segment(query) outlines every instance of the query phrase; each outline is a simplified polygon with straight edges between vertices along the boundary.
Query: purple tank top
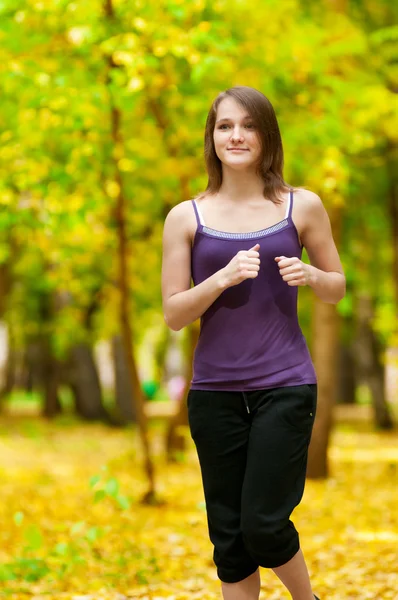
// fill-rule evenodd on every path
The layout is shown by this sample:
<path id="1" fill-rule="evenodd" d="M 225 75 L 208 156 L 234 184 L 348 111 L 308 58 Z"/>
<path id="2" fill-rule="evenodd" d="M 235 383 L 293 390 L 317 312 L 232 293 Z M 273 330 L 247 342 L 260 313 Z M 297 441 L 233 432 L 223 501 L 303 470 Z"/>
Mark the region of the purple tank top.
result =
<path id="1" fill-rule="evenodd" d="M 275 256 L 301 257 L 302 251 L 296 228 L 292 220 L 293 193 L 291 192 L 284 220 L 270 227 L 249 233 L 229 233 L 206 227 L 194 199 L 192 201 L 197 221 L 197 229 L 192 247 L 191 268 L 193 283 L 197 285 L 222 268 L 241 250 L 248 250 L 256 244 L 260 244 L 260 270 L 256 279 L 248 279 L 223 291 L 202 316 L 199 339 L 194 355 L 192 389 L 209 390 L 241 391 L 317 383 L 316 374 L 297 316 L 297 300 L 298 288 L 290 286 L 281 278 L 278 265 L 274 260 Z"/>

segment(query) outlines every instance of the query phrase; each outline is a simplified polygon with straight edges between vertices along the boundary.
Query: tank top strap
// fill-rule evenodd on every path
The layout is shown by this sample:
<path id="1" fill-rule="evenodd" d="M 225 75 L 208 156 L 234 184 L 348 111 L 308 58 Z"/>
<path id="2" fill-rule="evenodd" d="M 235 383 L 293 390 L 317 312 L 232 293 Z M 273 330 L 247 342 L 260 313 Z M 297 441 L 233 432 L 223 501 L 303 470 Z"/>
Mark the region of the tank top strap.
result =
<path id="1" fill-rule="evenodd" d="M 290 190 L 288 204 L 285 216 L 285 219 L 291 220 L 293 205 L 293 190 Z"/>
<path id="2" fill-rule="evenodd" d="M 193 207 L 194 209 L 198 227 L 201 225 L 204 226 L 204 221 L 198 206 L 197 205 L 195 201 L 196 200 L 192 200 Z"/>

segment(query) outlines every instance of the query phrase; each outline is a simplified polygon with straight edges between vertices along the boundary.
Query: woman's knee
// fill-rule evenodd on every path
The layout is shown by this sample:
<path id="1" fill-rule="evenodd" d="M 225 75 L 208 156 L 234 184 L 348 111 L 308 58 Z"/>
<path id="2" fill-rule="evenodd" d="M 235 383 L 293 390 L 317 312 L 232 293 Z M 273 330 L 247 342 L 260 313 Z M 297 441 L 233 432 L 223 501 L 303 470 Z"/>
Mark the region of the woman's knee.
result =
<path id="1" fill-rule="evenodd" d="M 244 543 L 248 551 L 253 558 L 260 565 L 267 568 L 272 568 L 286 563 L 299 550 L 299 541 L 298 534 L 293 524 L 290 520 L 286 520 L 280 521 L 263 518 L 259 519 L 254 515 L 250 515 L 242 521 L 242 535 Z"/>
<path id="2" fill-rule="evenodd" d="M 252 551 L 261 551 L 263 552 L 269 548 L 271 549 L 276 544 L 277 540 L 276 532 L 277 528 L 275 521 L 271 521 L 263 518 L 261 521 L 253 513 L 242 519 L 241 525 L 242 529 L 242 535 L 246 546 Z"/>

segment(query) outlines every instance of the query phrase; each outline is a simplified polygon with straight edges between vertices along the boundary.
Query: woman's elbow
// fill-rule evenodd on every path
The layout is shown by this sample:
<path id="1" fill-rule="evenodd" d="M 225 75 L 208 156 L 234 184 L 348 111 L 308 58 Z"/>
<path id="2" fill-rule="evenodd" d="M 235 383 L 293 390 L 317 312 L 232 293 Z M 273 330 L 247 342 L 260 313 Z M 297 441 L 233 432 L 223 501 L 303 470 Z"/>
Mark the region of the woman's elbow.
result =
<path id="1" fill-rule="evenodd" d="M 339 299 L 339 301 L 343 299 L 346 295 L 346 290 L 347 292 L 346 285 L 346 279 L 344 274 L 342 274 L 342 280 L 341 291 L 341 295 Z"/>
<path id="2" fill-rule="evenodd" d="M 180 331 L 183 327 L 183 325 L 177 321 L 178 320 L 172 318 L 172 316 L 165 312 L 163 314 L 164 320 L 166 324 L 171 330 L 176 331 Z"/>
<path id="3" fill-rule="evenodd" d="M 346 280 L 344 275 L 342 275 L 342 281 L 340 286 L 339 287 L 338 292 L 333 302 L 335 304 L 337 304 L 345 297 L 346 293 Z"/>

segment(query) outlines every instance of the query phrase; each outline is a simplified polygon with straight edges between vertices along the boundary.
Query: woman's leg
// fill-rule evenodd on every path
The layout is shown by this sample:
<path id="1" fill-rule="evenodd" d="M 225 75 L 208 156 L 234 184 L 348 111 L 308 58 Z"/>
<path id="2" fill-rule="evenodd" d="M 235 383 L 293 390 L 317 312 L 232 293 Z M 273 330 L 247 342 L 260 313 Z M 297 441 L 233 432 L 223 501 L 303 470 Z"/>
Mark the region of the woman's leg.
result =
<path id="1" fill-rule="evenodd" d="M 229 600 L 258 600 L 258 565 L 248 552 L 243 542 L 240 523 L 241 519 L 241 504 L 242 486 L 246 468 L 247 448 L 250 430 L 250 417 L 247 413 L 241 393 L 235 392 L 212 392 L 191 390 L 188 395 L 188 413 L 191 435 L 195 443 L 201 469 L 206 506 L 209 533 L 210 539 L 214 546 L 213 560 L 217 567 L 217 574 L 222 583 L 223 592 Z"/>
<path id="2" fill-rule="evenodd" d="M 260 579 L 259 568 L 254 573 L 238 583 L 228 583 L 222 582 L 222 592 L 224 600 L 258 600 L 260 592 Z"/>
<path id="3" fill-rule="evenodd" d="M 245 393 L 251 411 L 252 419 L 245 476 L 242 493 L 242 519 L 241 523 L 244 542 L 251 556 L 263 567 L 273 569 L 292 595 L 293 600 L 314 600 L 307 569 L 300 547 L 299 536 L 289 516 L 301 500 L 304 489 L 308 450 L 316 408 L 316 385 L 303 385 Z"/>
<path id="4" fill-rule="evenodd" d="M 289 591 L 293 599 L 294 600 L 314 600 L 314 596 L 311 585 L 307 568 L 301 548 L 292 559 L 282 566 L 273 568 L 274 572 Z"/>

